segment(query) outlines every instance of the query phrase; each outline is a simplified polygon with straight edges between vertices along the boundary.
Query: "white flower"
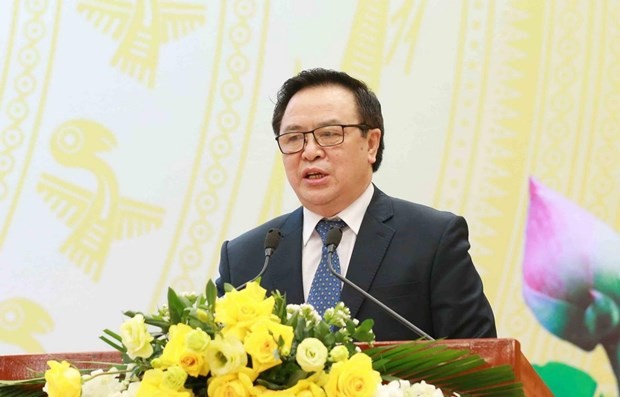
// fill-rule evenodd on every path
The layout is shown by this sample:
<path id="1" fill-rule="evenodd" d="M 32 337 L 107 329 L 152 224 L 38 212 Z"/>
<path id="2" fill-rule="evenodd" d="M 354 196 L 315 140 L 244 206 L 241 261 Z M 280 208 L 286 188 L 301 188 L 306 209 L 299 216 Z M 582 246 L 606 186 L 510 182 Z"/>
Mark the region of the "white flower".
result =
<path id="1" fill-rule="evenodd" d="M 153 348 L 150 343 L 154 338 L 148 331 L 143 314 L 137 314 L 132 318 L 124 322 L 121 326 L 121 336 L 123 345 L 127 348 L 127 354 L 131 359 L 135 359 L 137 357 L 146 358 L 150 357 L 153 352 Z"/>
<path id="2" fill-rule="evenodd" d="M 189 299 L 193 299 L 194 301 L 198 296 L 198 294 L 194 291 L 182 291 L 179 295 Z"/>
<path id="3" fill-rule="evenodd" d="M 116 370 L 117 369 L 113 368 L 106 372 L 100 369 L 92 372 L 90 375 L 84 375 L 83 378 L 85 381 L 82 387 L 82 397 L 107 397 L 116 393 L 119 393 L 125 389 L 125 387 L 119 380 L 115 374 Z"/>
<path id="4" fill-rule="evenodd" d="M 222 376 L 227 374 L 237 372 L 242 367 L 246 366 L 247 362 L 247 354 L 241 341 L 234 336 L 223 337 L 219 335 L 216 335 L 214 340 L 207 346 L 207 358 L 212 374 L 216 376 Z"/>
<path id="5" fill-rule="evenodd" d="M 169 308 L 167 304 L 164 304 L 160 306 L 155 314 L 157 316 L 161 317 L 162 320 L 168 322 L 170 321 L 170 315 Z"/>
<path id="6" fill-rule="evenodd" d="M 375 397 L 403 397 L 404 395 L 403 390 L 401 390 L 397 381 L 392 381 L 387 384 L 383 385 L 379 385 L 375 394 Z"/>
<path id="7" fill-rule="evenodd" d="M 132 382 L 134 383 L 130 383 L 128 389 L 124 391 L 114 393 L 108 397 L 135 397 L 137 396 L 137 392 L 140 386 L 140 382 Z"/>
<path id="8" fill-rule="evenodd" d="M 307 327 L 311 327 L 317 325 L 321 321 L 321 317 L 317 311 L 315 310 L 313 306 L 305 303 L 300 305 L 294 304 L 288 304 L 286 308 L 287 310 L 287 319 L 289 319 L 296 314 L 304 320 Z"/>
<path id="9" fill-rule="evenodd" d="M 347 348 L 343 345 L 339 345 L 332 348 L 332 349 L 329 353 L 329 360 L 333 362 L 337 362 L 346 360 L 349 356 L 349 352 Z"/>
<path id="10" fill-rule="evenodd" d="M 380 385 L 377 390 L 375 397 L 443 397 L 444 395 L 441 390 L 432 385 L 428 384 L 424 381 L 411 385 L 409 381 L 403 380 L 390 381 L 387 385 Z"/>
<path id="11" fill-rule="evenodd" d="M 351 320 L 351 316 L 349 308 L 345 306 L 343 302 L 338 302 L 333 308 L 329 308 L 325 311 L 324 315 L 324 319 L 329 325 L 333 325 L 342 328 L 346 326 L 346 321 Z"/>
<path id="12" fill-rule="evenodd" d="M 328 351 L 324 344 L 319 339 L 313 338 L 306 338 L 298 345 L 296 355 L 296 361 L 305 372 L 317 372 L 323 369 L 328 355 Z"/>

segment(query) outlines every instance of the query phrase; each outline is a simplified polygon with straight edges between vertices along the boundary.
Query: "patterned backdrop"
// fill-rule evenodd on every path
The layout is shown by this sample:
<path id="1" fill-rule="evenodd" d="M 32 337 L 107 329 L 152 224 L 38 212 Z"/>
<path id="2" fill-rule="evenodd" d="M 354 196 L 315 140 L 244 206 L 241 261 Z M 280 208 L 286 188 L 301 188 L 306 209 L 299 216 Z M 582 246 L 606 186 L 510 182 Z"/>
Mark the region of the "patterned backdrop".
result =
<path id="1" fill-rule="evenodd" d="M 301 69 L 320 66 L 341 69 L 369 83 L 382 101 L 386 123 L 386 153 L 375 183 L 387 193 L 465 215 L 471 228 L 472 253 L 497 317 L 499 336 L 519 339 L 527 356 L 551 384 L 561 375 L 594 394 L 617 395 L 614 367 L 620 364 L 603 342 L 584 349 L 544 321 L 566 318 L 568 310 L 545 316 L 524 297 L 524 249 L 534 228 L 528 222 L 530 179 L 585 213 L 607 230 L 606 240 L 583 249 L 605 253 L 588 260 L 579 249 L 571 259 L 549 244 L 550 256 L 558 260 L 534 265 L 544 281 L 558 273 L 585 268 L 600 282 L 586 285 L 587 296 L 607 298 L 602 322 L 620 335 L 620 6 L 619 0 L 373 0 L 347 1 L 227 0 L 2 0 L 0 10 L 0 354 L 106 349 L 96 336 L 122 322 L 122 309 L 151 310 L 165 301 L 167 287 L 198 291 L 217 274 L 220 243 L 267 219 L 299 205 L 286 181 L 270 126 L 271 111 L 279 84 Z M 568 298 L 533 286 L 555 305 L 584 308 Z M 567 222 L 557 233 L 580 226 L 578 222 Z"/>

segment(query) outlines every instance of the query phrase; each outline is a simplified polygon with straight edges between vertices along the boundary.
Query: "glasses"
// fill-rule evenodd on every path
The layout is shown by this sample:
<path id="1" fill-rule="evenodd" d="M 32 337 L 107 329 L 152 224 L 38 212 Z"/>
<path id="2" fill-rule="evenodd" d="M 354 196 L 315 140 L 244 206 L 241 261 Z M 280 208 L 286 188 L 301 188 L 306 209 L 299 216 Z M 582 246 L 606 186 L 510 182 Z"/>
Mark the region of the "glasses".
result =
<path id="1" fill-rule="evenodd" d="M 344 128 L 351 127 L 359 128 L 365 131 L 366 130 L 370 129 L 370 126 L 363 124 L 347 124 L 343 125 L 332 125 L 320 127 L 310 131 L 300 132 L 292 132 L 281 134 L 275 137 L 280 150 L 284 154 L 292 154 L 302 151 L 305 147 L 307 134 L 312 134 L 316 143 L 322 147 L 329 147 L 338 145 L 344 142 Z"/>

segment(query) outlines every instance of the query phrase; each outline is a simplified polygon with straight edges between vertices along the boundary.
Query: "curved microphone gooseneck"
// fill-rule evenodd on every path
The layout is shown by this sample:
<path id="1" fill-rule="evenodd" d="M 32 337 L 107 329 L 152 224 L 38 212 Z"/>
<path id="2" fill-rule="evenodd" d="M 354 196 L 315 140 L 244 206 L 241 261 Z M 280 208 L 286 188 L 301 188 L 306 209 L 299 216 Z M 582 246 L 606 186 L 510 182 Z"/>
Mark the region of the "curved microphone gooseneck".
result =
<path id="1" fill-rule="evenodd" d="M 265 237 L 264 245 L 265 251 L 265 257 L 264 264 L 262 268 L 258 274 L 253 278 L 242 284 L 235 289 L 239 290 L 243 289 L 249 282 L 254 281 L 263 275 L 266 271 L 270 261 L 271 257 L 277 248 L 283 235 L 281 234 L 280 230 L 276 228 L 271 228 L 267 233 Z"/>

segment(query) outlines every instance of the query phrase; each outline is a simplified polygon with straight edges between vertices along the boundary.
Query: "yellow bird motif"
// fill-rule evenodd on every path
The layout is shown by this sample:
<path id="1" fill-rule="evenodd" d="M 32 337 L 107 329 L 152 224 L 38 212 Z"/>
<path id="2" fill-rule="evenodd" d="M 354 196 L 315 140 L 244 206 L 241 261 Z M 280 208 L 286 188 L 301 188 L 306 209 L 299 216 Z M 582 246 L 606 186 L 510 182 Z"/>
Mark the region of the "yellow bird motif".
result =
<path id="1" fill-rule="evenodd" d="M 61 252 L 93 278 L 98 282 L 113 240 L 141 235 L 161 225 L 164 213 L 162 208 L 126 198 L 120 196 L 118 184 L 113 170 L 96 154 L 112 149 L 116 144 L 115 137 L 107 128 L 93 121 L 82 119 L 67 121 L 52 134 L 51 150 L 55 159 L 64 166 L 87 170 L 95 176 L 97 184 L 94 192 L 44 172 L 36 189 L 56 213 L 73 231 L 61 247 Z"/>
<path id="2" fill-rule="evenodd" d="M 135 1 L 123 0 L 80 0 L 77 6 L 78 11 L 84 14 L 98 28 L 111 35 L 116 40 L 120 40 L 120 44 L 112 60 L 112 64 L 131 76 L 153 88 L 155 81 L 155 74 L 159 58 L 160 45 L 173 39 L 177 39 L 190 33 L 205 23 L 205 15 L 206 5 L 200 4 L 175 1 L 155 0 L 139 0 Z"/>
<path id="3" fill-rule="evenodd" d="M 0 341 L 7 344 L 18 346 L 24 351 L 30 353 L 40 353 L 44 351 L 42 344 L 35 338 L 34 334 L 42 334 L 49 333 L 53 327 L 53 321 L 50 315 L 36 302 L 23 298 L 14 298 L 0 301 Z"/>

